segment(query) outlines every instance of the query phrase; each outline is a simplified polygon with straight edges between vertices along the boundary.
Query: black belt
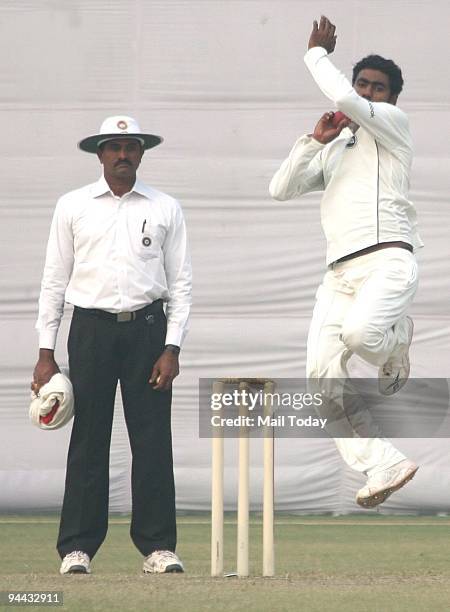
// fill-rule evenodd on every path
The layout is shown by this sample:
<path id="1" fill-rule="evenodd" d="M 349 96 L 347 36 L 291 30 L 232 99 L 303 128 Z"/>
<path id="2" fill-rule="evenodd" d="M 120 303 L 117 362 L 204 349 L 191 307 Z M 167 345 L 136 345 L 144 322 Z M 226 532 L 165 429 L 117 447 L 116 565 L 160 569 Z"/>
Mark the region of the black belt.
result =
<path id="1" fill-rule="evenodd" d="M 375 251 L 387 248 L 402 248 L 407 250 L 413 253 L 413 246 L 407 243 L 400 241 L 390 241 L 392 242 L 379 243 L 350 254 L 343 257 L 333 262 L 334 264 L 343 262 L 357 257 L 371 253 Z"/>
<path id="2" fill-rule="evenodd" d="M 141 309 L 135 311 L 115 313 L 111 313 L 100 309 L 88 309 L 75 306 L 73 311 L 78 314 L 87 315 L 120 323 L 124 322 L 128 322 L 143 318 L 163 310 L 163 299 L 159 299 Z"/>

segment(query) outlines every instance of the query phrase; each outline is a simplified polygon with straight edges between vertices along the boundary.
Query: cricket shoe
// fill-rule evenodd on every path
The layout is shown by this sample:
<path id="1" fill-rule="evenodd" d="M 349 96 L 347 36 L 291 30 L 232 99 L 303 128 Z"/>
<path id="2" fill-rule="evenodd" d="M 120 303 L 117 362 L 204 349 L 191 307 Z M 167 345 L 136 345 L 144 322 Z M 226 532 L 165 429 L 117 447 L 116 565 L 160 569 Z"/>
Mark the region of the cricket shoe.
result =
<path id="1" fill-rule="evenodd" d="M 166 550 L 158 550 L 146 557 L 143 564 L 143 573 L 180 573 L 184 572 L 184 568 L 182 562 L 174 552 Z"/>
<path id="2" fill-rule="evenodd" d="M 88 555 L 82 551 L 73 551 L 65 556 L 62 562 L 60 569 L 60 574 L 87 574 L 91 573 L 90 564 L 90 559 Z"/>
<path id="3" fill-rule="evenodd" d="M 392 395 L 401 389 L 405 384 L 409 376 L 410 370 L 409 349 L 412 341 L 414 326 L 412 319 L 407 316 L 405 321 L 407 332 L 407 338 L 406 342 L 399 345 L 391 355 L 385 364 L 379 369 L 378 376 L 378 387 L 381 394 L 388 396 Z"/>
<path id="4" fill-rule="evenodd" d="M 368 478 L 366 485 L 358 491 L 356 498 L 356 502 L 361 506 L 365 508 L 372 508 L 382 503 L 393 493 L 401 488 L 413 478 L 419 468 L 416 464 L 409 460 L 405 459 L 395 465 Z"/>

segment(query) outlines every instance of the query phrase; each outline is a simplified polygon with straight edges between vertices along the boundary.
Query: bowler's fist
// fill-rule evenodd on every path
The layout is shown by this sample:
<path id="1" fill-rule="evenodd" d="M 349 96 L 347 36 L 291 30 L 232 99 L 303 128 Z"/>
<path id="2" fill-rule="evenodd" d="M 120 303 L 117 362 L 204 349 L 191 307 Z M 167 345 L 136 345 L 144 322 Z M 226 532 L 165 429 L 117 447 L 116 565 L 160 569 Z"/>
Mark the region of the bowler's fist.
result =
<path id="1" fill-rule="evenodd" d="M 332 125 L 337 128 L 342 120 L 345 120 L 350 121 L 350 120 L 345 114 L 340 111 L 336 111 L 333 115 L 332 120 Z"/>
<path id="2" fill-rule="evenodd" d="M 323 144 L 330 142 L 336 138 L 344 128 L 350 124 L 350 119 L 338 111 L 337 113 L 331 112 L 325 113 L 320 119 L 316 126 L 312 135 L 314 139 Z"/>

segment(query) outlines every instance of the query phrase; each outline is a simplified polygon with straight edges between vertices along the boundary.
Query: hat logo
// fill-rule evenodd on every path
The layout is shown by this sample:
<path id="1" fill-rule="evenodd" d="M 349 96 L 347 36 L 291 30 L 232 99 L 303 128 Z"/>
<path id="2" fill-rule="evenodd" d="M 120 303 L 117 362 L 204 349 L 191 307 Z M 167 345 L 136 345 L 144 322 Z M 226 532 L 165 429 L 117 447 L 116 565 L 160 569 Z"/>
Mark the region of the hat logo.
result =
<path id="1" fill-rule="evenodd" d="M 128 126 L 127 122 L 123 120 L 119 120 L 117 124 L 117 127 L 122 130 L 126 130 Z"/>

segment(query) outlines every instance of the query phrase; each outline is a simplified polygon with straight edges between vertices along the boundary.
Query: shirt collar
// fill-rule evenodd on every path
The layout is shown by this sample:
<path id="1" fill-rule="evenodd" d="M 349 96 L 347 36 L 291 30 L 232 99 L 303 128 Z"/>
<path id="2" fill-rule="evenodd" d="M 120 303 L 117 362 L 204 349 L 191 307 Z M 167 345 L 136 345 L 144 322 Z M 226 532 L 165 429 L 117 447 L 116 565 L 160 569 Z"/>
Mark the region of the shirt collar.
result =
<path id="1" fill-rule="evenodd" d="M 92 185 L 91 190 L 92 197 L 96 198 L 107 193 L 111 193 L 110 188 L 103 174 L 98 181 Z M 138 194 L 143 196 L 147 198 L 151 198 L 151 190 L 143 183 L 138 179 L 136 179 L 135 183 L 130 191 Z"/>
<path id="2" fill-rule="evenodd" d="M 149 199 L 151 199 L 152 195 L 152 189 L 146 185 L 141 181 L 137 178 L 136 181 L 133 187 L 132 191 Z"/>

